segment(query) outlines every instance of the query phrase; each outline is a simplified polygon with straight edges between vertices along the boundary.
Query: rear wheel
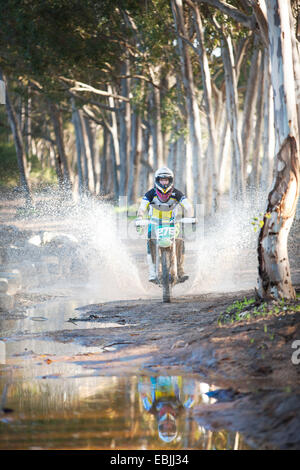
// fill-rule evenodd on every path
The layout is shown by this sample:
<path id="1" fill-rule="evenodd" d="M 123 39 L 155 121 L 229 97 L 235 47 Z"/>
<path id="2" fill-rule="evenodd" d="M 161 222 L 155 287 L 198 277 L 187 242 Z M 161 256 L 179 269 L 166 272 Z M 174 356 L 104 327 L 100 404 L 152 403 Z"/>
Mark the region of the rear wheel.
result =
<path id="1" fill-rule="evenodd" d="M 170 302 L 171 298 L 170 277 L 170 254 L 169 250 L 165 249 L 162 249 L 161 252 L 162 275 L 163 299 L 163 302 Z"/>

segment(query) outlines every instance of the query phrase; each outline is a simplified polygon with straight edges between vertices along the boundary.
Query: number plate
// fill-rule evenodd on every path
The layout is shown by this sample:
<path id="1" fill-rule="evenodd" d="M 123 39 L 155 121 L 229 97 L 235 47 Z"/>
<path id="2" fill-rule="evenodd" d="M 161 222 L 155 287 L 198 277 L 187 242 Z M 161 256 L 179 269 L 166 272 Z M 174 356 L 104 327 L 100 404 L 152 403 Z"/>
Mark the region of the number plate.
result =
<path id="1" fill-rule="evenodd" d="M 173 238 L 175 235 L 175 227 L 164 226 L 162 227 L 158 227 L 156 230 L 156 234 L 158 239 L 171 238 Z"/>

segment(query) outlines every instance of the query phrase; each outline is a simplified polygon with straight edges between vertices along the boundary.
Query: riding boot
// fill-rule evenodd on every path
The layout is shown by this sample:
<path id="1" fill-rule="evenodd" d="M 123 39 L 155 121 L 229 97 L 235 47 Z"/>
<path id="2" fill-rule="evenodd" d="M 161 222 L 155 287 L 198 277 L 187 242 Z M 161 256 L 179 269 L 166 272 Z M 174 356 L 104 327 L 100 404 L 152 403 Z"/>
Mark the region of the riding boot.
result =
<path id="1" fill-rule="evenodd" d="M 155 245 L 151 239 L 148 239 L 147 246 L 147 253 L 148 273 L 148 280 L 151 282 L 157 282 L 156 268 L 155 261 L 156 257 L 155 256 Z"/>
<path id="2" fill-rule="evenodd" d="M 177 266 L 177 272 L 178 282 L 183 282 L 188 279 L 188 277 L 184 272 L 184 248 L 185 250 L 184 244 L 184 240 L 182 239 L 176 239 L 176 246 Z"/>
<path id="3" fill-rule="evenodd" d="M 173 244 L 170 254 L 170 272 L 172 283 L 175 283 L 177 280 L 178 275 L 177 268 L 177 264 L 176 243 L 175 246 Z"/>

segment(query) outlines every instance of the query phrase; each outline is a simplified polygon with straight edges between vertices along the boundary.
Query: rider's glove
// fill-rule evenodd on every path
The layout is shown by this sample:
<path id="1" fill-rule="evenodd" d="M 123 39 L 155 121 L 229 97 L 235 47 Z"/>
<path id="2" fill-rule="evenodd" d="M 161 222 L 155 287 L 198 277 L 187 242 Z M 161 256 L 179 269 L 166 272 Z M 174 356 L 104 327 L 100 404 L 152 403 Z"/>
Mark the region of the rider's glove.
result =
<path id="1" fill-rule="evenodd" d="M 143 230 L 142 225 L 141 227 L 140 223 L 142 220 L 142 218 L 140 217 L 138 217 L 135 222 L 136 226 L 136 229 L 137 233 L 141 234 Z"/>

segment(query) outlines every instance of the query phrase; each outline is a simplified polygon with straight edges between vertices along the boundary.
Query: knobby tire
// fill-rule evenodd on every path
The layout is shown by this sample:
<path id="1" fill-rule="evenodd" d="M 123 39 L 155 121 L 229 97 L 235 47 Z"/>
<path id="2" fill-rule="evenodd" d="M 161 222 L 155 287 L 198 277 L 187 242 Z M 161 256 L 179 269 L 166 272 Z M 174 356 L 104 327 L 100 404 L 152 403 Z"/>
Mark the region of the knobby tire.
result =
<path id="1" fill-rule="evenodd" d="M 163 302 L 170 302 L 171 298 L 170 287 L 170 278 L 169 274 L 170 272 L 170 255 L 169 250 L 165 249 L 162 249 L 161 252 L 162 274 L 163 299 Z"/>

